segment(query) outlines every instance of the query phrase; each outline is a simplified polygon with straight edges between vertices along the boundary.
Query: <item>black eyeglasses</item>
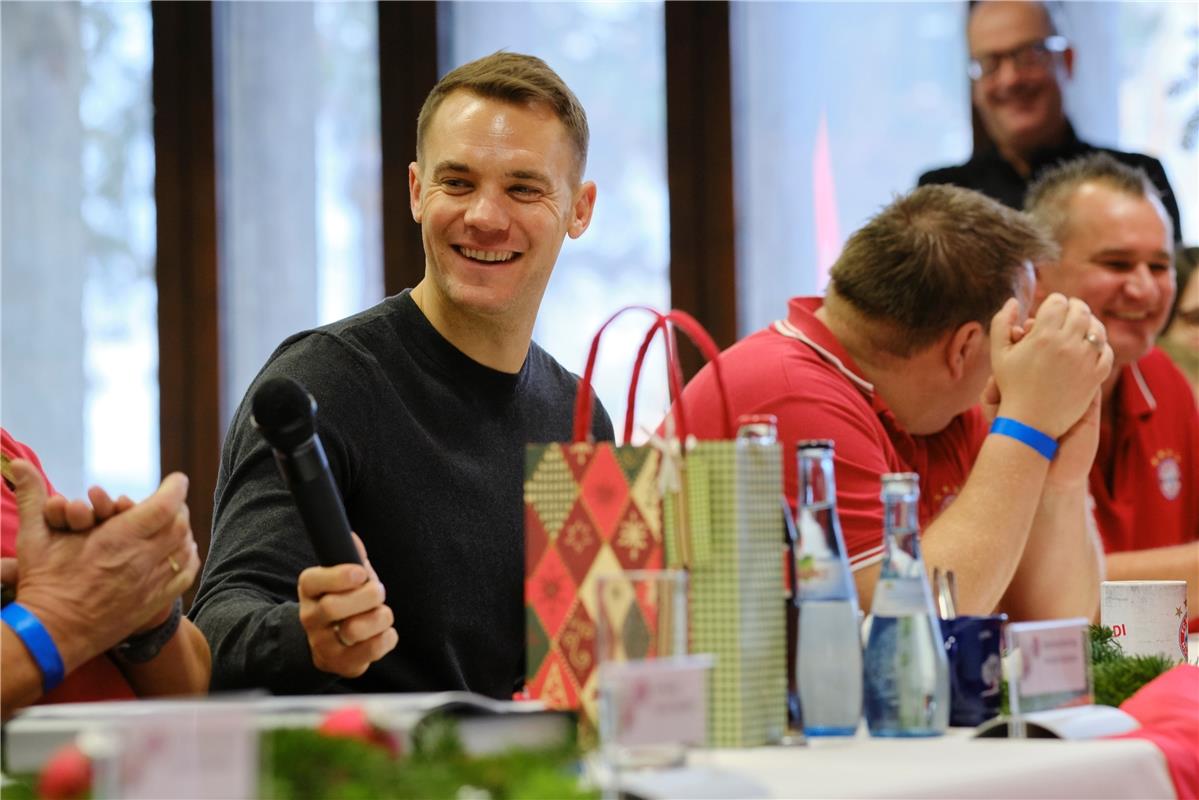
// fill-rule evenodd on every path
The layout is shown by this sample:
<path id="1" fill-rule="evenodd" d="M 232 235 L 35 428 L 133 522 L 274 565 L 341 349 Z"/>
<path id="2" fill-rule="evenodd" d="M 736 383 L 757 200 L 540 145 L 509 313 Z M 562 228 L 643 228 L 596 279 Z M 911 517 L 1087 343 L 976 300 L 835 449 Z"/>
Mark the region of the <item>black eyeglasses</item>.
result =
<path id="1" fill-rule="evenodd" d="M 1014 67 L 1019 70 L 1045 67 L 1050 63 L 1054 55 L 1066 51 L 1068 44 L 1066 38 L 1060 35 L 1052 35 L 1042 39 L 1032 41 L 1006 51 L 984 54 L 970 60 L 968 67 L 968 76 L 975 81 L 991 76 L 997 72 L 1005 59 L 1011 59 Z"/>

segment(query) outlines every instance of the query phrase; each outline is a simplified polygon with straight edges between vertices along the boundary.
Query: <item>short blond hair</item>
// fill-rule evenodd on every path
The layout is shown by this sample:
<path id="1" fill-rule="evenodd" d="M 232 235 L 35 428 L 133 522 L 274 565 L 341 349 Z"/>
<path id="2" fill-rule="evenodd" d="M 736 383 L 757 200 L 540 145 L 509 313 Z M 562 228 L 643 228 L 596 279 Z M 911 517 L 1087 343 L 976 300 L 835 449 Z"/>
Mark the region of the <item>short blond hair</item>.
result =
<path id="1" fill-rule="evenodd" d="M 541 59 L 530 55 L 499 51 L 490 55 L 462 65 L 443 76 L 427 96 L 419 114 L 417 124 L 417 160 L 421 159 L 422 147 L 435 112 L 451 93 L 462 90 L 487 98 L 515 104 L 542 103 L 549 107 L 563 124 L 573 144 L 576 155 L 576 181 L 585 171 L 589 142 L 589 129 L 586 114 L 579 100 L 557 73 Z"/>

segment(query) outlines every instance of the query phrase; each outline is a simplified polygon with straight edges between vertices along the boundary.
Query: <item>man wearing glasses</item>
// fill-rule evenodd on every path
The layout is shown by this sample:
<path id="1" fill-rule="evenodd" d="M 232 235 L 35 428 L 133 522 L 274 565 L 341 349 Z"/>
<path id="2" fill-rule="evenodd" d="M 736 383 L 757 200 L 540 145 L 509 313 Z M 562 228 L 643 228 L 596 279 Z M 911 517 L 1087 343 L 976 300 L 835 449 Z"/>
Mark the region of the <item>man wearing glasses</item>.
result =
<path id="1" fill-rule="evenodd" d="M 990 141 L 990 145 L 977 144 L 972 158 L 963 165 L 932 170 L 920 176 L 919 185 L 945 183 L 978 190 L 1014 208 L 1022 208 L 1027 187 L 1044 168 L 1101 149 L 1127 165 L 1143 169 L 1161 194 L 1163 203 L 1172 220 L 1175 240 L 1181 240 L 1179 209 L 1161 163 L 1152 157 L 1100 148 L 1079 140 L 1063 109 L 1062 82 L 1072 76 L 1074 53 L 1065 37 L 1060 35 L 1047 8 L 1040 2 L 970 2 L 967 27 L 973 105 Z"/>

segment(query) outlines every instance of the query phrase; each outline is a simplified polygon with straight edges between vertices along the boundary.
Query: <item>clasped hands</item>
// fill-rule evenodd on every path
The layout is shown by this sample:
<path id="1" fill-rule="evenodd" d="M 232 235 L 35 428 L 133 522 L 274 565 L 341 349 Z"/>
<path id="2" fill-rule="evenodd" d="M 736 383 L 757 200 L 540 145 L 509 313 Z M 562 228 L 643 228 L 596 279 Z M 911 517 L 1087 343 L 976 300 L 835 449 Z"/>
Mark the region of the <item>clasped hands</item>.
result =
<path id="1" fill-rule="evenodd" d="M 1043 300 L 1034 319 L 1020 321 L 1018 301 L 1010 299 L 992 320 L 990 340 L 993 375 L 981 399 L 988 417 L 1010 417 L 1039 430 L 1058 441 L 1059 447 L 1046 479 L 1046 489 L 1069 490 L 1083 488 L 1098 445 L 1102 385 L 1111 373 L 1114 356 L 1101 321 L 1094 316 L 1085 302 L 1053 292 Z"/>
<path id="2" fill-rule="evenodd" d="M 93 486 L 88 493 L 89 500 L 68 500 L 60 495 L 47 498 L 43 479 L 30 462 L 19 459 L 12 461 L 13 480 L 20 518 L 16 559 L 6 559 L 4 581 L 16 584 L 18 601 L 42 621 L 58 647 L 68 672 L 98 653 L 106 651 L 131 634 L 150 629 L 164 620 L 175 600 L 192 584 L 201 565 L 191 528 L 186 498 L 188 479 L 178 472 L 167 476 L 153 495 L 138 504 L 123 495 L 114 501 L 104 490 Z"/>

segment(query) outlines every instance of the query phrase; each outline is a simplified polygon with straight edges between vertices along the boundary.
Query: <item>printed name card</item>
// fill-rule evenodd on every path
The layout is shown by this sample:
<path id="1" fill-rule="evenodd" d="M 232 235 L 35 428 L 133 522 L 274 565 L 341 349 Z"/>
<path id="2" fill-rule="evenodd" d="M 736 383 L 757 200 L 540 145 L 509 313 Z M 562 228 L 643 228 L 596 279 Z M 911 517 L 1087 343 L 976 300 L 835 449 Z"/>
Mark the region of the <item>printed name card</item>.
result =
<path id="1" fill-rule="evenodd" d="M 600 678 L 601 733 L 609 738 L 608 744 L 629 748 L 664 744 L 704 745 L 707 738 L 707 676 L 714 660 L 708 655 L 693 655 L 684 657 L 622 662 L 602 663 Z"/>
<path id="2" fill-rule="evenodd" d="M 1008 624 L 1006 636 L 1010 655 L 1009 668 L 1010 703 L 1013 714 L 1089 704 L 1092 696 L 1088 621 L 1082 617 L 1071 619 Z"/>
<path id="3" fill-rule="evenodd" d="M 238 800 L 257 796 L 258 732 L 249 713 L 215 702 L 210 707 L 164 710 L 138 717 L 135 724 L 124 726 L 117 732 L 115 752 L 97 764 L 97 796 L 125 798 L 129 800 L 183 798 L 210 798 L 214 800 Z"/>

